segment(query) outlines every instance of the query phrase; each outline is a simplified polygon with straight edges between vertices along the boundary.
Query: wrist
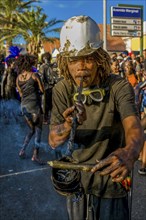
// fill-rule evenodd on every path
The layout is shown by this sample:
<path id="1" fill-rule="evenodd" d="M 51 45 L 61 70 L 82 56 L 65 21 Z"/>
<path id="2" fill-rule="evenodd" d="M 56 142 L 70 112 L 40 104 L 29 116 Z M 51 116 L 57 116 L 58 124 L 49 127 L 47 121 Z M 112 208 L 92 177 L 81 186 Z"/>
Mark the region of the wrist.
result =
<path id="1" fill-rule="evenodd" d="M 64 123 L 64 128 L 66 133 L 70 133 L 72 125 L 72 123 L 67 122 L 66 120 Z"/>
<path id="2" fill-rule="evenodd" d="M 55 127 L 56 134 L 59 136 L 66 136 L 70 133 L 71 127 L 70 123 L 69 123 L 65 121 L 63 124 L 60 124 L 56 126 Z"/>

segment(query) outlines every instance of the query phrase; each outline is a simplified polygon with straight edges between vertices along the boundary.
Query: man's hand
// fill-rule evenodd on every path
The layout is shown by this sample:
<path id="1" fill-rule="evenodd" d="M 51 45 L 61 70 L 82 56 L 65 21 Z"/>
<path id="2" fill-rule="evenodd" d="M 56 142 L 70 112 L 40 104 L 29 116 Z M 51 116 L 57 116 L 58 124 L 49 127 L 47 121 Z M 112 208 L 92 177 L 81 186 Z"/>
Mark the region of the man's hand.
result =
<path id="1" fill-rule="evenodd" d="M 144 143 L 144 139 L 143 130 L 140 124 L 140 121 L 138 117 L 132 116 L 128 116 L 122 121 L 125 132 L 126 145 L 124 148 L 120 148 L 111 153 L 108 157 L 100 161 L 97 162 L 99 163 L 95 165 L 91 171 L 92 172 L 100 171 L 100 175 L 110 175 L 112 178 L 114 182 L 120 182 L 127 177 L 129 173 L 132 169 L 134 165 L 134 163 L 137 159 L 142 148 Z"/>
<path id="2" fill-rule="evenodd" d="M 68 108 L 63 112 L 63 116 L 65 120 L 65 122 L 67 122 L 70 126 L 72 124 L 73 120 L 73 113 L 75 109 L 75 106 L 71 106 L 73 107 Z"/>
<path id="3" fill-rule="evenodd" d="M 91 172 L 93 172 L 100 171 L 100 175 L 104 176 L 105 175 L 110 175 L 112 178 L 113 182 L 120 182 L 125 179 L 128 175 L 130 171 L 131 171 L 134 164 L 135 159 L 134 158 L 135 154 L 134 156 L 134 152 L 132 156 L 132 152 L 130 153 L 127 149 L 123 148 L 119 148 L 111 154 L 106 158 L 100 161 L 97 161 L 97 164 L 92 168 Z M 101 170 L 102 168 L 102 172 Z"/>
<path id="4" fill-rule="evenodd" d="M 69 108 L 68 108 L 63 112 L 63 116 L 65 120 L 65 122 L 66 122 L 70 125 L 72 124 L 73 120 L 74 111 L 76 111 L 75 117 L 76 115 L 77 119 L 77 122 L 80 124 L 84 123 L 82 122 L 86 120 L 86 112 L 85 108 L 83 104 L 79 102 L 77 102 L 76 101 L 75 106 L 73 106 Z"/>

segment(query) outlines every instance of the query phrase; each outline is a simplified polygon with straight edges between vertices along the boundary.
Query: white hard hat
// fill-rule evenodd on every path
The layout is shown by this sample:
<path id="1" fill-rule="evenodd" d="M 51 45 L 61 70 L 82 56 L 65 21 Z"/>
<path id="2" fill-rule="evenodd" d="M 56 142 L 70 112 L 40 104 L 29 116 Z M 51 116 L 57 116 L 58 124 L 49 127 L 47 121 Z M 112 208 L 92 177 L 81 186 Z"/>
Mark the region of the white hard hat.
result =
<path id="1" fill-rule="evenodd" d="M 66 21 L 64 25 L 61 30 L 60 37 L 60 44 L 61 42 L 60 53 L 64 56 L 69 57 L 80 56 L 84 56 L 90 54 L 94 52 L 100 47 L 102 46 L 103 42 L 100 38 L 100 30 L 98 26 L 95 21 L 88 16 L 74 16 Z"/>

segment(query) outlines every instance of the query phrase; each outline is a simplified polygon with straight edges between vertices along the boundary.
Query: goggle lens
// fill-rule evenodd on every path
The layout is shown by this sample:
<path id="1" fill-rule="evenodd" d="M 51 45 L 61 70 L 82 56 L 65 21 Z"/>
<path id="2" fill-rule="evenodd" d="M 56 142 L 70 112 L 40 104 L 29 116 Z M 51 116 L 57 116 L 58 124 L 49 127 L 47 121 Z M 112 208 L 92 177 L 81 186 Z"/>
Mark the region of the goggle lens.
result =
<path id="1" fill-rule="evenodd" d="M 81 101 L 84 105 L 86 101 L 88 96 L 90 96 L 91 99 L 97 102 L 101 102 L 102 101 L 105 94 L 104 90 L 102 89 L 94 89 L 96 90 L 92 89 L 94 90 L 83 90 L 81 95 L 80 98 L 78 93 L 75 93 L 74 98 L 73 96 L 75 102 L 76 101 Z"/>
<path id="2" fill-rule="evenodd" d="M 74 101 L 77 101 L 75 102 L 80 101 L 81 101 L 84 105 L 86 101 L 86 96 L 83 94 L 80 95 L 80 97 L 79 96 L 77 92 L 74 96 Z M 80 98 L 80 100 L 78 99 Z"/>
<path id="3" fill-rule="evenodd" d="M 95 101 L 99 102 L 103 100 L 103 95 L 101 91 L 99 90 L 100 91 L 91 92 L 89 96 Z"/>

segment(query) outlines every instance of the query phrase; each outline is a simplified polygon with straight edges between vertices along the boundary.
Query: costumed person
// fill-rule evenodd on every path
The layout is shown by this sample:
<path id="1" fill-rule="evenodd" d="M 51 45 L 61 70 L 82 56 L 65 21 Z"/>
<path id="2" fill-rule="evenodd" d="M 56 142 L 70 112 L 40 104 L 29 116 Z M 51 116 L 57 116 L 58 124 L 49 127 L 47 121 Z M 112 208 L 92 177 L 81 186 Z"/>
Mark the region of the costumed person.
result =
<path id="1" fill-rule="evenodd" d="M 134 92 L 132 87 L 126 80 L 119 76 L 111 74 L 111 67 L 110 58 L 107 52 L 102 49 L 102 44 L 99 27 L 93 19 L 87 16 L 76 16 L 67 20 L 61 30 L 60 37 L 61 46 L 58 61 L 58 65 L 61 73 L 65 78 L 58 82 L 53 89 L 51 121 L 48 140 L 50 145 L 54 150 L 58 148 L 66 147 L 66 151 L 58 161 L 59 167 L 62 162 L 69 164 L 69 167 L 73 166 L 78 167 L 90 166 L 91 170 L 87 172 L 82 170 L 76 175 L 77 170 L 63 169 L 65 165 L 60 169 L 52 165 L 52 179 L 54 187 L 58 192 L 67 196 L 67 207 L 68 215 L 70 220 L 79 220 L 90 219 L 94 220 L 101 219 L 107 220 L 112 219 L 125 220 L 129 219 L 127 191 L 122 183 L 130 173 L 138 157 L 144 141 L 143 132 L 135 105 Z"/>
<path id="2" fill-rule="evenodd" d="M 18 99 L 18 94 L 16 90 L 16 84 L 17 72 L 14 66 L 15 61 L 18 57 L 21 51 L 22 51 L 22 47 L 20 50 L 17 46 L 11 46 L 9 49 L 10 56 L 9 54 L 9 56 L 5 58 L 5 62 L 6 66 L 2 79 L 1 88 L 1 92 L 2 98 L 7 99 Z"/>
<path id="3" fill-rule="evenodd" d="M 41 96 L 44 92 L 44 88 L 40 78 L 37 72 L 33 72 L 34 67 L 36 63 L 37 58 L 34 56 L 27 54 L 18 57 L 15 63 L 18 72 L 18 76 L 16 82 L 19 93 L 21 97 L 21 106 L 22 112 L 24 116 L 29 127 L 29 131 L 25 138 L 23 143 L 22 148 L 19 153 L 20 158 L 25 158 L 26 154 L 25 152 L 28 145 L 33 135 L 35 135 L 34 142 L 34 147 L 33 152 L 32 161 L 36 162 L 41 165 L 45 163 L 39 158 L 39 151 L 41 139 L 42 127 L 42 117 L 41 100 Z"/>

